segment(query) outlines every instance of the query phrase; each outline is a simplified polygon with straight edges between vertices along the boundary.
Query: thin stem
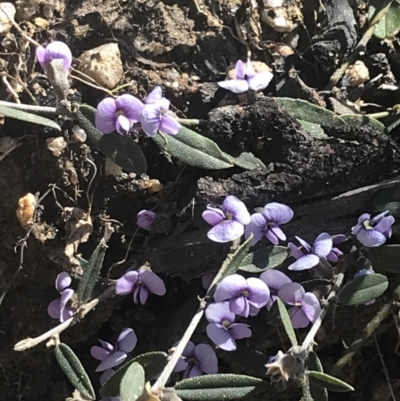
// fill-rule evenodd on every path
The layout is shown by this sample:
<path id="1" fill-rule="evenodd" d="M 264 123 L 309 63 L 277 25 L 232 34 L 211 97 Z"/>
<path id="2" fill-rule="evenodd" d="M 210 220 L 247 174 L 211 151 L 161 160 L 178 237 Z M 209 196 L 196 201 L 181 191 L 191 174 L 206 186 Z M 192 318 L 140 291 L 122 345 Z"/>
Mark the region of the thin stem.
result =
<path id="1" fill-rule="evenodd" d="M 186 126 L 197 126 L 201 124 L 201 120 L 197 119 L 192 119 L 176 118 L 177 121 L 182 124 Z"/>

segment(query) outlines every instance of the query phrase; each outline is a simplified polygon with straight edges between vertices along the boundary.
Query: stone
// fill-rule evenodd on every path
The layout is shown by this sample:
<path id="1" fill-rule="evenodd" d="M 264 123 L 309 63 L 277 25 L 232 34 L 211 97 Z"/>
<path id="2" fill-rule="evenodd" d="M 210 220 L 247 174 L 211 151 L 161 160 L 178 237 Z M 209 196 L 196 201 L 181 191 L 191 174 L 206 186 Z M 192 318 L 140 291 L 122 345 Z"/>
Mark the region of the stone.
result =
<path id="1" fill-rule="evenodd" d="M 52 152 L 54 156 L 59 157 L 60 157 L 62 153 L 67 146 L 67 144 L 64 138 L 65 137 L 58 137 L 54 138 L 49 138 L 46 140 L 47 146 L 48 149 Z"/>
<path id="2" fill-rule="evenodd" d="M 0 4 L 0 34 L 4 35 L 8 33 L 10 30 L 12 26 L 12 22 L 10 19 L 10 17 L 13 21 L 16 13 L 16 9 L 14 5 L 11 3 L 3 2 L 1 3 Z"/>

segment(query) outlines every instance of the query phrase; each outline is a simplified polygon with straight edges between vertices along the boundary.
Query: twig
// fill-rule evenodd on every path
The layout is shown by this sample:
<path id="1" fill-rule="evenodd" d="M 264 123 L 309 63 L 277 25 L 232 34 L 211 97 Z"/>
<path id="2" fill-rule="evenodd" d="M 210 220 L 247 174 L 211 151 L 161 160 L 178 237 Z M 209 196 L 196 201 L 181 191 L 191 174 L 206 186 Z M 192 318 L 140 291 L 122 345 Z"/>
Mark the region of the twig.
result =
<path id="1" fill-rule="evenodd" d="M 177 121 L 182 124 L 188 126 L 197 126 L 201 124 L 201 120 L 197 119 L 190 119 L 176 118 Z"/>
<path id="2" fill-rule="evenodd" d="M 20 104 L 21 103 L 18 95 L 12 87 L 8 81 L 6 76 L 3 72 L 1 75 L 2 80 L 8 91 L 14 99 L 16 103 Z"/>
<path id="3" fill-rule="evenodd" d="M 108 298 L 114 294 L 115 286 L 111 284 L 101 295 L 85 304 L 79 309 L 75 315 L 59 325 L 43 334 L 35 338 L 28 338 L 23 340 L 16 343 L 14 347 L 14 351 L 24 351 L 34 347 L 52 337 L 58 335 L 69 327 L 80 321 L 89 312 L 94 308 L 102 301 Z"/>
<path id="4" fill-rule="evenodd" d="M 94 88 L 104 92 L 114 98 L 116 97 L 111 91 L 107 90 L 107 89 L 95 84 L 93 84 L 75 75 L 70 74 L 70 77 L 83 83 Z M 93 80 L 95 82 L 92 78 L 89 77 L 85 74 L 78 70 L 74 69 L 72 69 L 73 71 L 78 73 L 82 75 L 86 78 Z"/>
<path id="5" fill-rule="evenodd" d="M 84 159 L 90 164 L 93 166 L 94 170 L 93 174 L 89 182 L 88 187 L 86 193 L 88 204 L 88 213 L 90 216 L 91 212 L 93 199 L 94 192 L 91 197 L 90 194 L 90 190 L 94 180 L 97 174 L 97 167 L 95 163 L 88 158 Z"/>

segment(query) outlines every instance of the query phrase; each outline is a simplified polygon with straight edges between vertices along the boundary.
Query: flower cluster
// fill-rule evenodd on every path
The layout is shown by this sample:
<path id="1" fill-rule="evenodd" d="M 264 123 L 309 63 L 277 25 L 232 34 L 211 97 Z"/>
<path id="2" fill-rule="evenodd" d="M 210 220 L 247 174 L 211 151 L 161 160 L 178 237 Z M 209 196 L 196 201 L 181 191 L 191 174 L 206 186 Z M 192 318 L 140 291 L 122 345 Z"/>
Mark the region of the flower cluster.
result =
<path id="1" fill-rule="evenodd" d="M 61 272 L 57 277 L 55 283 L 55 287 L 60 294 L 60 297 L 50 302 L 48 306 L 48 313 L 52 318 L 57 319 L 61 322 L 66 321 L 74 315 L 74 310 L 71 305 L 71 299 L 74 294 L 74 290 L 70 286 L 72 282 L 72 278 L 70 276 L 67 272 Z"/>

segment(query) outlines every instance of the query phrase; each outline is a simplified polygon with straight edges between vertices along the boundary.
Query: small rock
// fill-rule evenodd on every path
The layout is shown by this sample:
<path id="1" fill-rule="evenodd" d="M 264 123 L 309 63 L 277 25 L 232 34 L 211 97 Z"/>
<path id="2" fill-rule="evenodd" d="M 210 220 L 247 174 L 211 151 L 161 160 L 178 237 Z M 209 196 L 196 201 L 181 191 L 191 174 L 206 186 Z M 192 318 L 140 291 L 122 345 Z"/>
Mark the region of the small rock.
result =
<path id="1" fill-rule="evenodd" d="M 22 227 L 26 229 L 34 222 L 33 219 L 34 215 L 37 205 L 37 198 L 31 192 L 22 197 L 18 201 L 18 208 L 16 212 L 16 216 Z"/>
<path id="2" fill-rule="evenodd" d="M 111 159 L 107 158 L 106 157 L 105 168 L 105 174 L 108 175 L 116 177 L 120 177 L 122 174 L 122 168 L 112 161 Z"/>
<path id="3" fill-rule="evenodd" d="M 49 21 L 43 18 L 38 17 L 34 19 L 34 23 L 36 27 L 43 29 L 43 28 L 47 28 L 49 25 L 50 24 Z"/>
<path id="4" fill-rule="evenodd" d="M 78 125 L 74 125 L 71 131 L 71 137 L 70 135 L 71 142 L 76 143 L 82 143 L 86 142 L 87 136 L 86 132 Z"/>
<path id="5" fill-rule="evenodd" d="M 65 137 L 59 137 L 55 138 L 49 138 L 46 140 L 47 146 L 48 149 L 52 152 L 54 156 L 59 157 L 60 157 L 62 153 L 67 146 L 67 144 L 64 138 Z"/>
<path id="6" fill-rule="evenodd" d="M 262 10 L 261 19 L 277 32 L 291 32 L 297 27 L 299 22 L 303 20 L 303 16 L 300 8 L 296 5 L 292 5 L 285 7 L 279 7 L 276 5 L 280 2 L 275 1 L 275 2 L 270 1 L 273 5 Z"/>
<path id="7" fill-rule="evenodd" d="M 16 9 L 15 6 L 11 3 L 2 2 L 1 4 L 0 2 L 0 34 L 7 34 L 10 30 L 12 26 L 12 23 L 10 19 L 10 17 L 13 21 L 16 13 Z"/>
<path id="8" fill-rule="evenodd" d="M 343 84 L 352 87 L 356 87 L 364 83 L 370 79 L 368 67 L 362 61 L 358 60 L 346 70 L 345 75 L 343 79 Z"/>
<path id="9" fill-rule="evenodd" d="M 284 3 L 284 0 L 264 0 L 264 2 L 263 3 L 265 8 L 271 8 L 282 7 Z"/>
<path id="10" fill-rule="evenodd" d="M 114 88 L 119 83 L 123 76 L 123 67 L 118 44 L 114 43 L 109 43 L 87 51 L 79 57 L 80 62 L 78 70 L 92 78 L 101 85 L 109 89 Z"/>

